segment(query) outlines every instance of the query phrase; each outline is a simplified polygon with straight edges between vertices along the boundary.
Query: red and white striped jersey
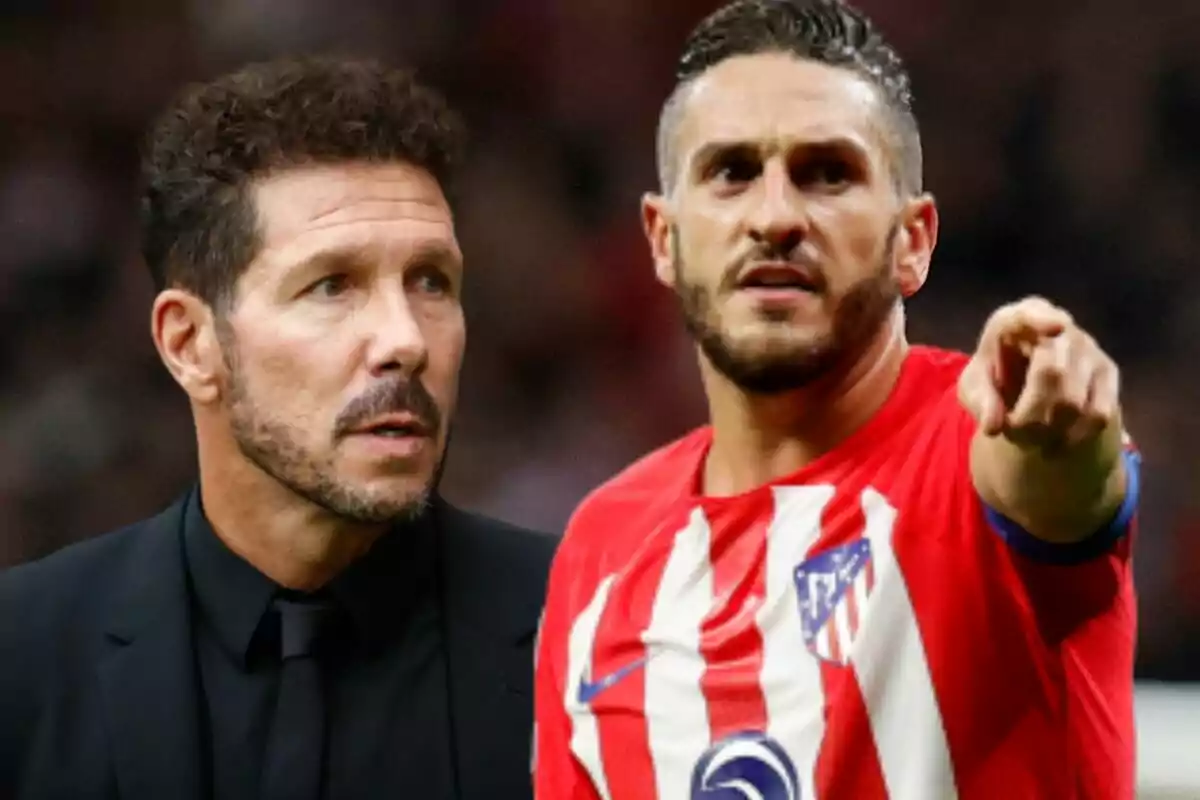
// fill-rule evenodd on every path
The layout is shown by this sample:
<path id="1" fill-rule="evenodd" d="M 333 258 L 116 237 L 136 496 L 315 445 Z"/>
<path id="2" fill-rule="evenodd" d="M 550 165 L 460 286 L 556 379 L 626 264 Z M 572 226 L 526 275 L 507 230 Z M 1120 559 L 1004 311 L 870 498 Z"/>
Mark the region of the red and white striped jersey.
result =
<path id="1" fill-rule="evenodd" d="M 956 399 L 956 382 L 967 357 L 928 348 L 912 348 L 893 393 L 872 420 L 838 448 L 789 477 L 736 497 L 716 498 L 699 494 L 699 477 L 712 432 L 703 428 L 645 458 L 591 494 L 574 514 L 553 567 L 538 648 L 534 772 L 538 800 L 874 800 L 1131 798 L 1134 779 L 1132 679 L 1136 619 L 1129 550 L 1139 483 L 1137 458 L 1129 453 L 1130 481 L 1125 504 L 1110 526 L 1080 545 L 1053 546 L 1036 539 L 982 505 L 969 476 L 968 452 L 975 425 Z"/>

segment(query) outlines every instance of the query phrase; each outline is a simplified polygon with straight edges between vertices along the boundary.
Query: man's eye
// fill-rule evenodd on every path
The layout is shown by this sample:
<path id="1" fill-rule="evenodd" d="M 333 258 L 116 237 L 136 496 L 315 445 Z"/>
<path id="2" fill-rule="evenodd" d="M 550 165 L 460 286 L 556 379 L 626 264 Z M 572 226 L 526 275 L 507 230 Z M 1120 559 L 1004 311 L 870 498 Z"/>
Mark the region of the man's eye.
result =
<path id="1" fill-rule="evenodd" d="M 718 162 L 715 166 L 713 172 L 714 177 L 723 183 L 732 184 L 740 184 L 749 182 L 757 178 L 761 171 L 761 166 L 757 161 L 744 157 L 731 157 Z"/>
<path id="2" fill-rule="evenodd" d="M 317 297 L 333 298 L 345 293 L 349 287 L 349 280 L 347 276 L 338 274 L 324 277 L 309 286 L 305 293 Z"/>
<path id="3" fill-rule="evenodd" d="M 444 294 L 449 293 L 452 287 L 450 279 L 440 270 L 431 269 L 419 271 L 414 277 L 413 284 L 418 291 L 431 294 Z"/>
<path id="4" fill-rule="evenodd" d="M 835 187 L 842 186 L 853 179 L 852 169 L 845 161 L 832 159 L 824 159 L 803 166 L 796 177 L 796 182 L 800 185 Z"/>

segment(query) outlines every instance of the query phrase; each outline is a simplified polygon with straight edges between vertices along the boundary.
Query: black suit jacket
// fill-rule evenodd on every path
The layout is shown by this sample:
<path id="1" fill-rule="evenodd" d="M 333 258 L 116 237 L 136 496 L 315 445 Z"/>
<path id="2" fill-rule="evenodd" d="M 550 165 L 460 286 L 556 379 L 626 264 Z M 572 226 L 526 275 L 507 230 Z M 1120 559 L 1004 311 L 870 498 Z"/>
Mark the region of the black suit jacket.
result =
<path id="1" fill-rule="evenodd" d="M 197 683 L 182 538 L 184 498 L 157 517 L 67 548 L 47 558 L 0 573 L 0 798 L 7 800 L 206 800 Z M 555 538 L 466 513 L 436 500 L 444 557 L 450 700 L 459 792 L 462 800 L 524 800 L 532 796 L 529 767 L 532 724 L 533 644 Z"/>

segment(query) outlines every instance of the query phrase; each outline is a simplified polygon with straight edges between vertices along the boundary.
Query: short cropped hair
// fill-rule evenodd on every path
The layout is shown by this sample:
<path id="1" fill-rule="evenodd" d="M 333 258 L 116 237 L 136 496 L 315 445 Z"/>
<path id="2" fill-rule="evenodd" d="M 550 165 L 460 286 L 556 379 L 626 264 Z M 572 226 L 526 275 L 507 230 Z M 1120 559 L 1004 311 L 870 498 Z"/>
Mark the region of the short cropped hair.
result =
<path id="1" fill-rule="evenodd" d="M 910 195 L 922 191 L 922 155 L 919 131 L 914 113 L 910 78 L 893 46 L 889 45 L 867 16 L 841 0 L 735 0 L 704 19 L 689 35 L 678 63 L 675 87 L 661 114 L 656 153 L 662 192 L 670 194 L 678 177 L 674 139 L 690 85 L 708 70 L 733 57 L 777 52 L 853 71 L 876 89 L 887 113 L 886 130 L 893 152 L 893 177 L 898 189 Z"/>
<path id="2" fill-rule="evenodd" d="M 140 246 L 157 291 L 170 286 L 188 290 L 215 307 L 231 301 L 238 280 L 262 244 L 251 187 L 254 180 L 294 166 L 354 162 L 405 162 L 429 171 L 448 192 L 466 141 L 461 120 L 439 93 L 418 83 L 411 71 L 391 68 L 377 62 L 316 57 L 254 63 L 210 82 L 189 86 L 150 127 L 141 165 Z"/>

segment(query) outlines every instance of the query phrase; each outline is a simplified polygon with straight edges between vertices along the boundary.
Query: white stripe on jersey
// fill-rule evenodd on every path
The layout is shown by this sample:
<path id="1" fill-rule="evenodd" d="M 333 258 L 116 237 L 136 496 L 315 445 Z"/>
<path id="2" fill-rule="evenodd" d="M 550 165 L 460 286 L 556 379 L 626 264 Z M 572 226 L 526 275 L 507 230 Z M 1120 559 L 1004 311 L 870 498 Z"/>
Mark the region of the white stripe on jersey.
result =
<path id="1" fill-rule="evenodd" d="M 710 744 L 707 702 L 700 685 L 707 664 L 700 651 L 701 625 L 713 605 L 713 571 L 710 556 L 711 531 L 701 508 L 695 508 L 687 525 L 677 533 L 654 600 L 650 622 L 642 637 L 646 649 L 645 682 L 645 713 L 650 749 L 653 757 L 658 800 L 688 800 L 692 766 Z"/>
<path id="2" fill-rule="evenodd" d="M 853 583 L 853 589 L 858 627 L 855 632 L 855 636 L 863 624 L 865 611 L 868 605 L 868 596 L 873 586 L 872 570 L 869 566 L 860 571 Z"/>
<path id="3" fill-rule="evenodd" d="M 834 651 L 833 644 L 834 633 L 832 624 L 825 624 L 817 634 L 816 639 L 816 651 L 821 657 L 832 660 Z"/>
<path id="4" fill-rule="evenodd" d="M 843 660 L 848 659 L 852 644 L 854 632 L 851 626 L 848 602 L 839 602 L 834 612 L 836 623 L 834 632 L 837 638 L 839 654 Z M 858 582 L 857 576 L 848 591 L 853 592 L 854 583 Z"/>
<path id="5" fill-rule="evenodd" d="M 591 601 L 577 617 L 570 631 L 568 645 L 568 663 L 563 702 L 572 720 L 572 730 L 570 748 L 591 777 L 594 785 L 602 800 L 611 800 L 602 759 L 597 721 L 588 704 L 579 702 L 578 696 L 582 682 L 591 675 L 591 667 L 595 637 L 615 577 L 610 575 L 600 583 Z"/>
<path id="6" fill-rule="evenodd" d="M 875 581 L 869 604 L 860 607 L 864 616 L 851 658 L 869 715 L 885 784 L 890 800 L 952 800 L 957 797 L 947 740 L 913 606 L 891 542 L 896 512 L 883 496 L 872 489 L 865 490 L 861 499 L 874 562 Z"/>
<path id="7" fill-rule="evenodd" d="M 834 494 L 833 486 L 782 486 L 773 488 L 775 511 L 767 535 L 765 600 L 756 617 L 763 641 L 763 661 L 761 683 L 767 710 L 768 734 L 783 746 L 795 765 L 801 785 L 801 798 L 815 798 L 814 770 L 824 731 L 825 696 L 819 663 L 806 648 L 801 625 L 797 618 L 800 607 L 793 576 L 794 567 L 803 561 L 820 534 L 822 513 Z M 823 640 L 822 647 L 827 649 L 829 641 Z"/>

